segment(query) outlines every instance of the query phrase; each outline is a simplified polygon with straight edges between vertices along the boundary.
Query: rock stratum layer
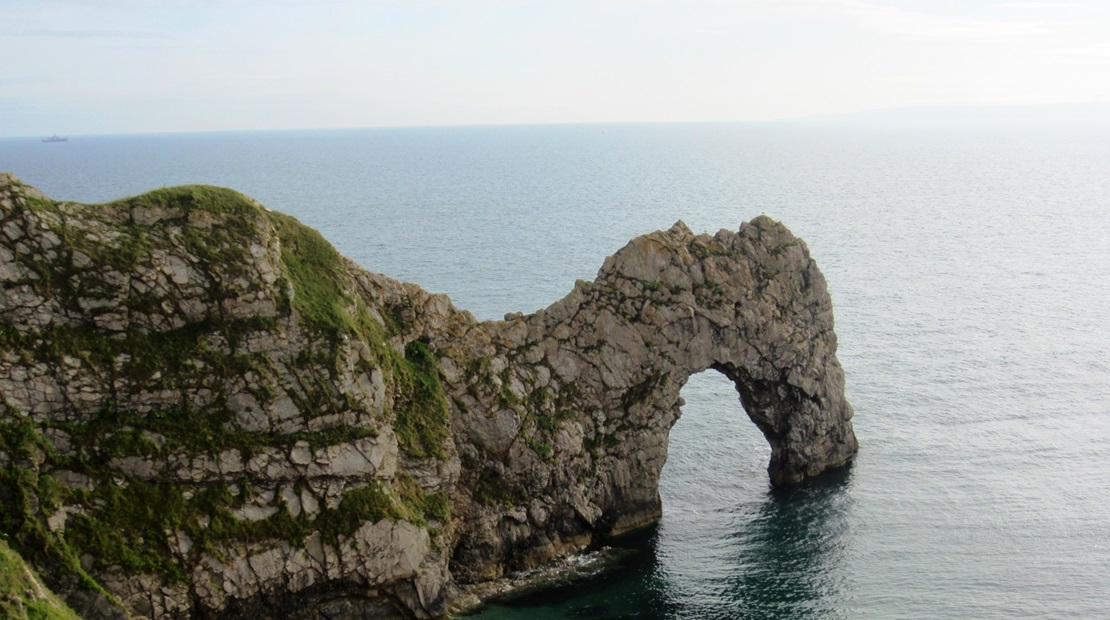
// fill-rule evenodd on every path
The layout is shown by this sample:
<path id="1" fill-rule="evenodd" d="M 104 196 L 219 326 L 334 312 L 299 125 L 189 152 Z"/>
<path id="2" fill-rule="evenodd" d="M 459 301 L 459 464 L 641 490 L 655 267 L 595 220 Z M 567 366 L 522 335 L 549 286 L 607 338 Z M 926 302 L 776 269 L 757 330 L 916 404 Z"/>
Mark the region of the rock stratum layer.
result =
<path id="1" fill-rule="evenodd" d="M 801 240 L 766 216 L 713 236 L 693 234 L 682 224 L 635 239 L 606 261 L 594 282 L 579 281 L 568 296 L 540 312 L 480 323 L 446 298 L 365 270 L 340 255 L 314 231 L 231 190 L 200 186 L 169 188 L 99 206 L 53 201 L 9 175 L 1 175 L 0 197 L 0 534 L 85 618 L 288 618 L 439 617 L 468 584 L 480 584 L 576 551 L 660 517 L 658 479 L 666 458 L 668 431 L 680 416 L 680 390 L 691 374 L 714 368 L 734 382 L 744 409 L 771 443 L 770 479 L 790 485 L 847 462 L 857 450 L 825 281 Z"/>

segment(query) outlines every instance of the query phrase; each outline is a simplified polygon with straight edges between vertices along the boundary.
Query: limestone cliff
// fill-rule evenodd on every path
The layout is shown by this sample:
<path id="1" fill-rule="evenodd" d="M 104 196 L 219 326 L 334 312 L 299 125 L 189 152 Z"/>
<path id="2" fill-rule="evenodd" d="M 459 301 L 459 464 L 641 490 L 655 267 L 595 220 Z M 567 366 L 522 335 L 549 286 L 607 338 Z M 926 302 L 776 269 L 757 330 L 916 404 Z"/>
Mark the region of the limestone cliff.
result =
<path id="1" fill-rule="evenodd" d="M 659 517 L 658 478 L 666 457 L 667 433 L 680 414 L 679 391 L 690 375 L 712 367 L 732 379 L 748 414 L 773 446 L 769 473 L 774 484 L 792 484 L 848 461 L 856 450 L 825 282 L 803 243 L 766 216 L 714 236 L 692 234 L 683 224 L 635 239 L 606 262 L 594 282 L 578 282 L 568 297 L 535 314 L 479 323 L 442 296 L 364 270 L 340 256 L 317 233 L 233 191 L 199 186 L 166 189 L 104 205 L 55 202 L 7 174 L 0 179 L 0 532 L 84 618 L 436 617 L 460 584 L 480 582 L 569 553 Z"/>

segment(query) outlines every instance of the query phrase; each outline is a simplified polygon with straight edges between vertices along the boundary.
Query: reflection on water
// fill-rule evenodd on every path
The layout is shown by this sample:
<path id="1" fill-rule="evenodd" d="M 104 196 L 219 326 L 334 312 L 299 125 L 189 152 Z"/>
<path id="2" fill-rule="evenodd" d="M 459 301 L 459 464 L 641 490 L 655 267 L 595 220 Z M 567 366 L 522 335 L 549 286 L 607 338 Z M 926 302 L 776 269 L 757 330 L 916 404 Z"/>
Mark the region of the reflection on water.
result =
<path id="1" fill-rule="evenodd" d="M 748 616 L 759 618 L 814 618 L 847 617 L 843 604 L 845 551 L 848 543 L 848 495 L 843 491 L 849 486 L 850 470 L 845 467 L 803 488 L 771 491 L 755 517 L 746 527 L 739 527 L 729 538 L 735 543 L 734 574 L 727 579 L 730 600 Z"/>
<path id="2" fill-rule="evenodd" d="M 698 515 L 679 524 L 687 533 L 666 532 L 653 540 L 657 567 L 651 589 L 659 593 L 665 602 L 656 618 L 761 618 L 806 619 L 845 617 L 844 554 L 849 543 L 848 526 L 850 468 L 839 469 L 796 489 L 766 489 L 759 501 L 739 504 L 725 511 Z M 675 547 L 695 544 L 699 540 L 711 543 L 693 562 Z M 663 528 L 677 527 L 665 517 Z"/>
<path id="3" fill-rule="evenodd" d="M 501 620 L 563 618 L 602 620 L 621 618 L 653 620 L 763 618 L 808 620 L 847 617 L 843 571 L 838 570 L 848 543 L 850 468 L 842 468 L 796 489 L 766 489 L 758 502 L 736 506 L 731 510 L 702 513 L 697 521 L 681 524 L 688 528 L 680 534 L 671 530 L 679 525 L 665 516 L 661 524 L 619 539 L 614 546 L 627 551 L 612 569 L 584 580 L 561 584 L 493 603 L 472 617 Z M 703 530 L 721 517 L 730 523 L 728 532 Z M 692 546 L 696 542 L 711 548 L 711 554 L 728 556 L 711 560 Z M 685 547 L 680 554 L 675 545 Z"/>

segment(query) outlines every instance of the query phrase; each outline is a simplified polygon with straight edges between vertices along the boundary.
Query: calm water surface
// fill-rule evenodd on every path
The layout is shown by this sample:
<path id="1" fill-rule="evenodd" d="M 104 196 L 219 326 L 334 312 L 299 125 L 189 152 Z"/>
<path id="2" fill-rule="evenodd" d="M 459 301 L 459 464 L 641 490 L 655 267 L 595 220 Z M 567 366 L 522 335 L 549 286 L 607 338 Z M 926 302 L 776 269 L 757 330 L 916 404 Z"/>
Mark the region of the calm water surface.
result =
<path id="1" fill-rule="evenodd" d="M 684 220 L 695 230 L 731 229 L 765 211 L 806 240 L 829 282 L 861 451 L 853 466 L 800 489 L 775 493 L 767 485 L 768 446 L 744 414 L 729 382 L 711 372 L 694 377 L 682 392 L 688 403 L 673 432 L 662 487 L 665 515 L 657 527 L 620 543 L 626 550 L 616 568 L 582 581 L 491 605 L 477 618 L 919 618 L 1110 617 L 1110 186 L 1110 130 L 1103 128 L 876 129 L 793 125 L 708 124 L 419 129 L 80 137 L 55 145 L 28 139 L 0 139 L 0 166 L 55 197 L 95 203 L 182 182 L 233 186 L 317 229 L 363 266 L 449 294 L 481 319 L 545 307 L 570 290 L 576 278 L 592 279 L 602 260 L 634 236 Z"/>

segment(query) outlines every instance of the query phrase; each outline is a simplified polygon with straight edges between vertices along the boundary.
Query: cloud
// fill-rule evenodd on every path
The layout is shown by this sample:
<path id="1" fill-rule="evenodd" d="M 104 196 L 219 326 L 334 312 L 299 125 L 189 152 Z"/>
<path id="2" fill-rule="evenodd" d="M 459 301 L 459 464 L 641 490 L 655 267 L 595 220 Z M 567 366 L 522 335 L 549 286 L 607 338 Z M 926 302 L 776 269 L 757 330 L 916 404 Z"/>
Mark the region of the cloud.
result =
<path id="1" fill-rule="evenodd" d="M 977 18 L 955 15 L 944 15 L 900 8 L 866 0 L 807 0 L 813 3 L 844 13 L 856 20 L 860 27 L 876 32 L 918 39 L 991 39 L 1029 36 L 1048 32 L 1049 28 L 1044 22 L 1025 20 L 1001 20 Z"/>
<path id="2" fill-rule="evenodd" d="M 1098 44 L 1078 46 L 1066 47 L 1053 50 L 1050 53 L 1058 56 L 1076 59 L 1101 59 L 1110 58 L 1110 43 L 1098 43 Z"/>
<path id="3" fill-rule="evenodd" d="M 85 30 L 27 30 L 23 31 L 0 31 L 0 36 L 15 37 L 58 38 L 93 39 L 155 39 L 168 38 L 165 34 L 153 32 L 131 31 Z"/>
<path id="4" fill-rule="evenodd" d="M 1043 9 L 1056 9 L 1075 8 L 1080 6 L 1074 3 L 1068 2 L 1034 1 L 1024 1 L 1022 2 L 1012 2 L 1000 3 L 998 6 L 1005 8 L 1028 9 L 1032 9 L 1036 10 Z"/>

